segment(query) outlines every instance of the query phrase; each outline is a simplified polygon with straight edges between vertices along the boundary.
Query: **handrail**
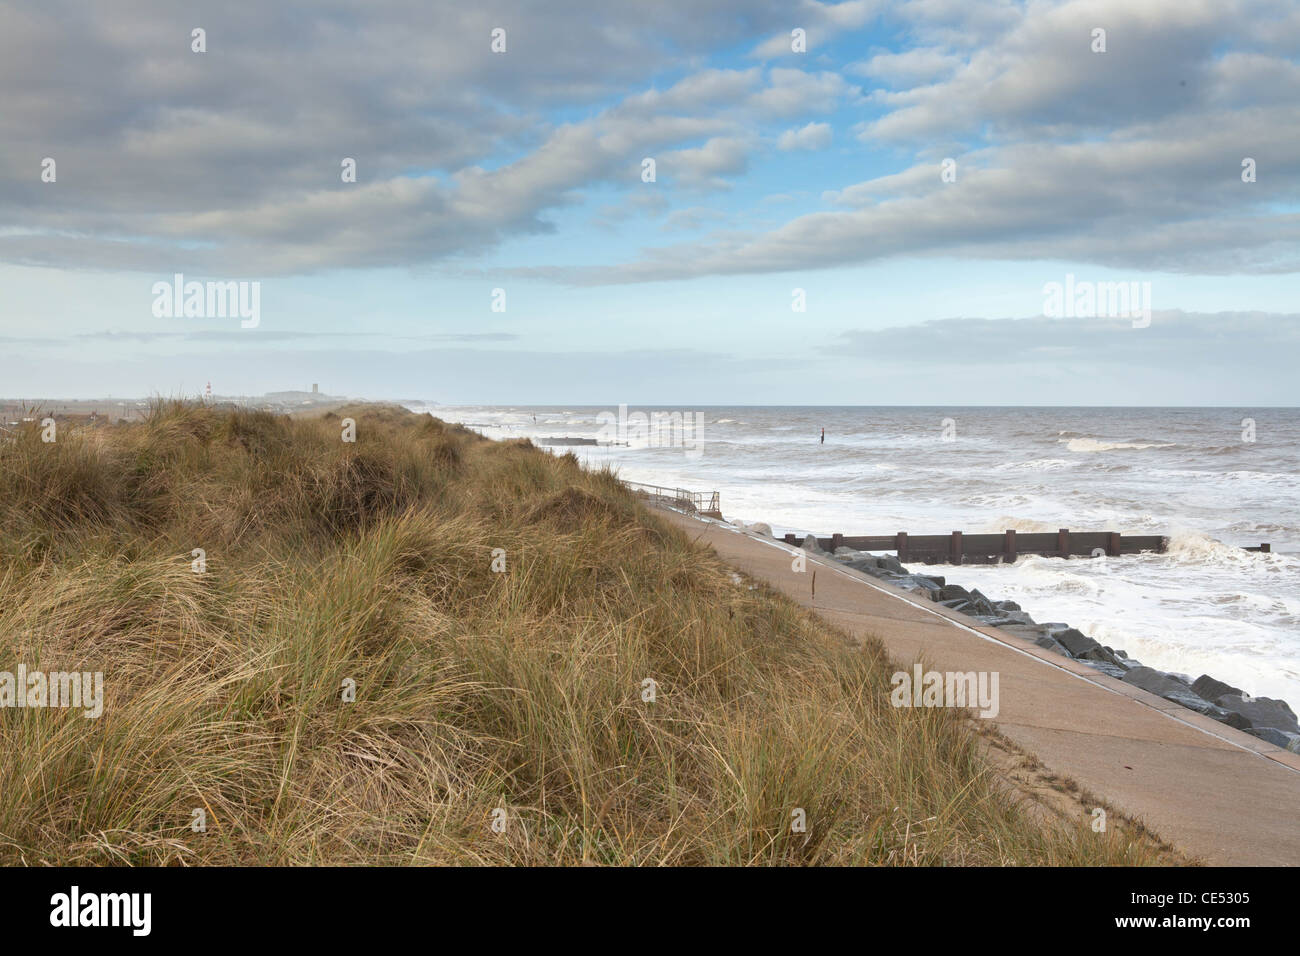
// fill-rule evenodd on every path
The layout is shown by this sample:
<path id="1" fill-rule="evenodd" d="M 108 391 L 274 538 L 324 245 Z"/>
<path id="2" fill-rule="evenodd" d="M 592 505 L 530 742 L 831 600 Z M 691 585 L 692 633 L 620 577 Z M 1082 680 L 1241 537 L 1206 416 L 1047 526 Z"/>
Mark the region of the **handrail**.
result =
<path id="1" fill-rule="evenodd" d="M 646 483 L 623 480 L 622 483 L 634 491 L 675 506 L 701 513 L 720 513 L 720 492 L 693 492 L 687 489 L 666 487 Z"/>

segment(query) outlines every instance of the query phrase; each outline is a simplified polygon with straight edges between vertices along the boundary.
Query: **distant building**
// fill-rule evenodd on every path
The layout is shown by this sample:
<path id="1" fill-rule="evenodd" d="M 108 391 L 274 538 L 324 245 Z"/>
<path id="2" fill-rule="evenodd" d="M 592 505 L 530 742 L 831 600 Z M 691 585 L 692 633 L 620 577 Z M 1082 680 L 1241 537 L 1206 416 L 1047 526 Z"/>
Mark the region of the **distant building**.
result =
<path id="1" fill-rule="evenodd" d="M 313 382 L 311 390 L 313 394 L 319 394 L 319 385 Z"/>

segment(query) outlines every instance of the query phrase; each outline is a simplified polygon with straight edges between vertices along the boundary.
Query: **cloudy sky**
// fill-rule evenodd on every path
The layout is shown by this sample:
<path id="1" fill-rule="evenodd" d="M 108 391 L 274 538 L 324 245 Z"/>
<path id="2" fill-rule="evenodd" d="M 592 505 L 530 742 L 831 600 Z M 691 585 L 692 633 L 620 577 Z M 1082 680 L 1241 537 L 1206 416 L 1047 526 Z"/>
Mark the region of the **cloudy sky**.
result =
<path id="1" fill-rule="evenodd" d="M 222 2 L 0 0 L 0 396 L 34 398 L 197 393 L 257 393 L 318 383 L 328 393 L 455 403 L 1298 404 L 1300 399 L 1300 6 L 1292 0 L 1108 0 L 1020 3 L 998 0 L 700 0 L 431 3 L 426 0 Z M 260 283 L 257 326 L 224 315 L 158 315 L 155 285 L 181 273 L 186 281 Z M 1072 288 L 1124 282 L 1149 290 L 1150 317 L 1047 313 L 1045 287 L 1071 278 Z"/>

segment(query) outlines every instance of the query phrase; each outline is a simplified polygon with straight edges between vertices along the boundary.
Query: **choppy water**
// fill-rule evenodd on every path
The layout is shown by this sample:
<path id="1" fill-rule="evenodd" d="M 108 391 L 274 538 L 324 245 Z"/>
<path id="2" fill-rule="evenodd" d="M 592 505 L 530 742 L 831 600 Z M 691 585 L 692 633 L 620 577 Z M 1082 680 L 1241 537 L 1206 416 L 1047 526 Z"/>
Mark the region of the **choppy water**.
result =
<path id="1" fill-rule="evenodd" d="M 1025 531 L 1098 530 L 1171 535 L 1170 552 L 1093 561 L 1023 557 L 1013 565 L 952 568 L 938 572 L 995 598 L 1014 598 L 1039 621 L 1064 621 L 1154 667 L 1197 676 L 1204 671 L 1257 695 L 1282 697 L 1300 711 L 1300 409 L 749 407 L 656 408 L 645 406 L 630 411 L 703 412 L 704 427 L 692 447 L 652 447 L 635 437 L 630 446 L 565 448 L 592 466 L 612 464 L 625 479 L 719 493 L 726 518 L 769 522 L 776 532 L 868 534 Z M 422 406 L 417 409 L 472 426 L 491 437 L 597 437 L 607 408 Z M 1271 542 L 1272 555 L 1240 551 L 1240 547 Z M 1243 419 L 1254 420 L 1254 441 L 1248 441 Z"/>

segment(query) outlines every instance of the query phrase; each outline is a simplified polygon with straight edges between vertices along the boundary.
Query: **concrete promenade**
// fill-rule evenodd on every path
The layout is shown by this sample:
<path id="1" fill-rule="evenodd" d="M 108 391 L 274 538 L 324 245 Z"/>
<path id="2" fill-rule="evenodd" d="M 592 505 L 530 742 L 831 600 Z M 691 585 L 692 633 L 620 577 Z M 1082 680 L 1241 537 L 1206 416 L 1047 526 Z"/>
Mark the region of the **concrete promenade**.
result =
<path id="1" fill-rule="evenodd" d="M 1053 772 L 1070 777 L 1126 814 L 1143 821 L 1193 859 L 1224 865 L 1300 865 L 1300 757 L 994 628 L 986 626 L 828 559 L 808 555 L 806 572 L 793 572 L 791 546 L 720 522 L 690 517 L 664 509 L 662 513 L 691 537 L 710 545 L 727 564 L 781 591 L 854 636 L 872 635 L 882 641 L 895 662 L 908 667 L 917 658 L 938 671 L 997 671 L 1000 675 L 1000 711 L 995 722 L 1005 735 L 1034 754 Z M 953 583 L 961 583 L 960 567 L 943 569 Z"/>

